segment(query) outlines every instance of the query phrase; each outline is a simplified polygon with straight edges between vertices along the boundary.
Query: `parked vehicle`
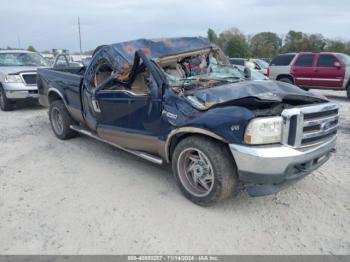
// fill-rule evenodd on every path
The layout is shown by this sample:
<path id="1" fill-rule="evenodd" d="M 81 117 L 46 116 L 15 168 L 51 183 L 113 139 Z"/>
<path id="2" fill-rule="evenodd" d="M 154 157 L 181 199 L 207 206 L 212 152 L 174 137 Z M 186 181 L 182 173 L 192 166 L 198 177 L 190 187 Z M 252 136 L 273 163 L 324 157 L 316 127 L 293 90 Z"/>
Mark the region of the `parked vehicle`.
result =
<path id="1" fill-rule="evenodd" d="M 69 55 L 67 54 L 59 54 L 56 58 L 54 63 L 53 66 L 53 67 L 57 69 L 72 68 L 81 68 L 85 65 L 81 62 L 71 61 Z"/>
<path id="2" fill-rule="evenodd" d="M 54 134 L 60 139 L 69 139 L 80 133 L 110 144 L 156 164 L 171 163 L 175 178 L 183 194 L 194 203 L 205 205 L 230 197 L 240 181 L 244 183 L 249 193 L 256 196 L 276 192 L 305 176 L 326 162 L 335 146 L 338 121 L 338 107 L 324 98 L 282 82 L 274 81 L 246 81 L 240 72 L 231 65 L 220 49 L 204 38 L 175 38 L 159 40 L 138 40 L 104 46 L 97 51 L 88 67 L 79 73 L 74 69 L 39 69 L 38 84 L 41 104 L 49 107 L 49 117 Z"/>
<path id="3" fill-rule="evenodd" d="M 255 80 L 253 81 L 262 80 L 268 80 L 268 78 L 264 75 L 258 71 L 254 69 L 251 69 L 251 68 L 238 65 L 234 65 L 237 69 L 241 71 L 241 72 L 245 77 L 248 80 Z"/>
<path id="4" fill-rule="evenodd" d="M 233 65 L 243 66 L 257 71 L 262 74 L 268 77 L 269 71 L 269 64 L 265 61 L 261 59 L 254 59 L 236 58 L 229 58 L 230 63 Z"/>
<path id="5" fill-rule="evenodd" d="M 249 61 L 254 63 L 254 69 L 256 70 L 262 74 L 268 77 L 269 75 L 269 63 L 268 63 L 265 61 L 261 59 L 250 59 Z"/>
<path id="6" fill-rule="evenodd" d="M 48 62 L 40 54 L 32 52 L 20 50 L 0 50 L 0 109 L 3 111 L 8 111 L 13 109 L 13 106 L 16 101 L 26 99 L 38 99 L 38 94 L 36 80 L 37 75 L 36 70 L 39 67 L 48 66 Z"/>
<path id="7" fill-rule="evenodd" d="M 235 65 L 237 65 L 251 68 L 252 69 L 256 68 L 255 67 L 255 64 L 247 59 L 243 58 L 229 58 L 229 60 L 230 64 Z"/>
<path id="8" fill-rule="evenodd" d="M 346 90 L 349 98 L 350 98 L 350 58 L 347 54 L 324 52 L 319 53 L 303 52 L 301 53 L 291 53 L 280 55 L 273 59 L 270 65 L 270 78 L 289 83 L 294 84 L 303 88 L 308 89 L 314 88 L 319 89 Z"/>

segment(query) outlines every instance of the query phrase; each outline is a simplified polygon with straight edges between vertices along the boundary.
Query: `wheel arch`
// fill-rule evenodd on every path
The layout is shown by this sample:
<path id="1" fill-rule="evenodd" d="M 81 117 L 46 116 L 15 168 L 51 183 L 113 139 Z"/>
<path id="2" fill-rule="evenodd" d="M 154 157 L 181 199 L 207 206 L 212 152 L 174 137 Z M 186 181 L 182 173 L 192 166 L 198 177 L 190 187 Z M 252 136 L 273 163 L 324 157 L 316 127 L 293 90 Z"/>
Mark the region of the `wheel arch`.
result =
<path id="1" fill-rule="evenodd" d="M 279 74 L 276 78 L 277 82 L 278 81 L 282 78 L 290 78 L 293 82 L 294 84 L 295 82 L 295 81 L 294 77 L 290 74 Z"/>
<path id="2" fill-rule="evenodd" d="M 347 84 L 345 85 L 345 89 L 350 89 L 350 77 L 347 81 Z M 1 86 L 1 82 L 0 84 Z"/>
<path id="3" fill-rule="evenodd" d="M 228 142 L 222 137 L 216 134 L 215 133 L 205 129 L 193 127 L 182 127 L 184 128 L 179 128 L 172 131 L 168 136 L 165 143 L 165 159 L 169 164 L 171 161 L 172 155 L 175 148 L 178 143 L 184 139 L 190 136 L 197 135 L 206 137 L 217 141 L 223 143 L 227 144 Z"/>
<path id="4" fill-rule="evenodd" d="M 350 99 L 350 79 L 349 79 L 347 84 L 345 88 L 346 93 L 348 98 Z"/>
<path id="5" fill-rule="evenodd" d="M 67 105 L 66 100 L 65 100 L 63 95 L 62 95 L 60 91 L 55 88 L 50 88 L 48 91 L 48 103 L 49 105 L 55 101 L 60 100 L 62 100 L 64 103 L 66 107 Z"/>

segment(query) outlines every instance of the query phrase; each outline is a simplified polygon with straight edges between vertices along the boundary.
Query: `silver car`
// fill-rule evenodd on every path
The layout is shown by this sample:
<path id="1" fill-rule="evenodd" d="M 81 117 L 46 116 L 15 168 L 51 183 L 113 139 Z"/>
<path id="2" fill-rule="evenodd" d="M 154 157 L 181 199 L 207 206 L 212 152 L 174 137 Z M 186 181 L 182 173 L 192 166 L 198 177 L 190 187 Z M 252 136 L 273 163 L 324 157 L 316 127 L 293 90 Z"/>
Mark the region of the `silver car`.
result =
<path id="1" fill-rule="evenodd" d="M 36 71 L 38 67 L 44 67 L 49 65 L 47 61 L 38 53 L 21 50 L 0 50 L 0 107 L 2 111 L 8 111 L 13 109 L 15 101 L 26 99 L 38 99 L 38 91 L 36 81 L 37 72 Z"/>

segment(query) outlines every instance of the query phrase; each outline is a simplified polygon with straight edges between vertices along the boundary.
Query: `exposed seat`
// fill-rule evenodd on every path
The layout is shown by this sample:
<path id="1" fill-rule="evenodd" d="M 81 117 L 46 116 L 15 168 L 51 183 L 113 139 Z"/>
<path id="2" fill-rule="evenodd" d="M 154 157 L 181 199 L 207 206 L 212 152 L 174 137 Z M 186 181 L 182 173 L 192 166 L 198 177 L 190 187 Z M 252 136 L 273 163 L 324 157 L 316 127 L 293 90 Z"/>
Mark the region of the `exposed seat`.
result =
<path id="1" fill-rule="evenodd" d="M 147 95 L 148 91 L 148 89 L 146 81 L 146 75 L 145 73 L 141 73 L 137 75 L 137 76 L 133 82 L 131 86 L 131 91 L 136 94 L 141 95 Z"/>
<path id="2" fill-rule="evenodd" d="M 184 71 L 178 63 L 170 65 L 169 65 L 165 71 L 169 74 L 176 77 L 181 78 L 185 78 L 186 76 Z"/>

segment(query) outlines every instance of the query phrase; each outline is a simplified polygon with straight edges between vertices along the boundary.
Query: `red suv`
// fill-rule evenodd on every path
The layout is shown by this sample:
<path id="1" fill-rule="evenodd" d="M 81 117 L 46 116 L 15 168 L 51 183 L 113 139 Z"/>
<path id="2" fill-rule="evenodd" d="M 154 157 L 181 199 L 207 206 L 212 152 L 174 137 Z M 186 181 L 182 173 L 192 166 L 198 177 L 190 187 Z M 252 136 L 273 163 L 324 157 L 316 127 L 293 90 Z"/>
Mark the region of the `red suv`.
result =
<path id="1" fill-rule="evenodd" d="M 350 98 L 350 56 L 340 53 L 320 52 L 322 53 L 303 52 L 301 53 L 289 53 L 280 55 L 273 59 L 270 65 L 270 79 L 291 83 L 306 89 L 314 88 L 319 89 L 347 90 L 348 97 Z"/>

